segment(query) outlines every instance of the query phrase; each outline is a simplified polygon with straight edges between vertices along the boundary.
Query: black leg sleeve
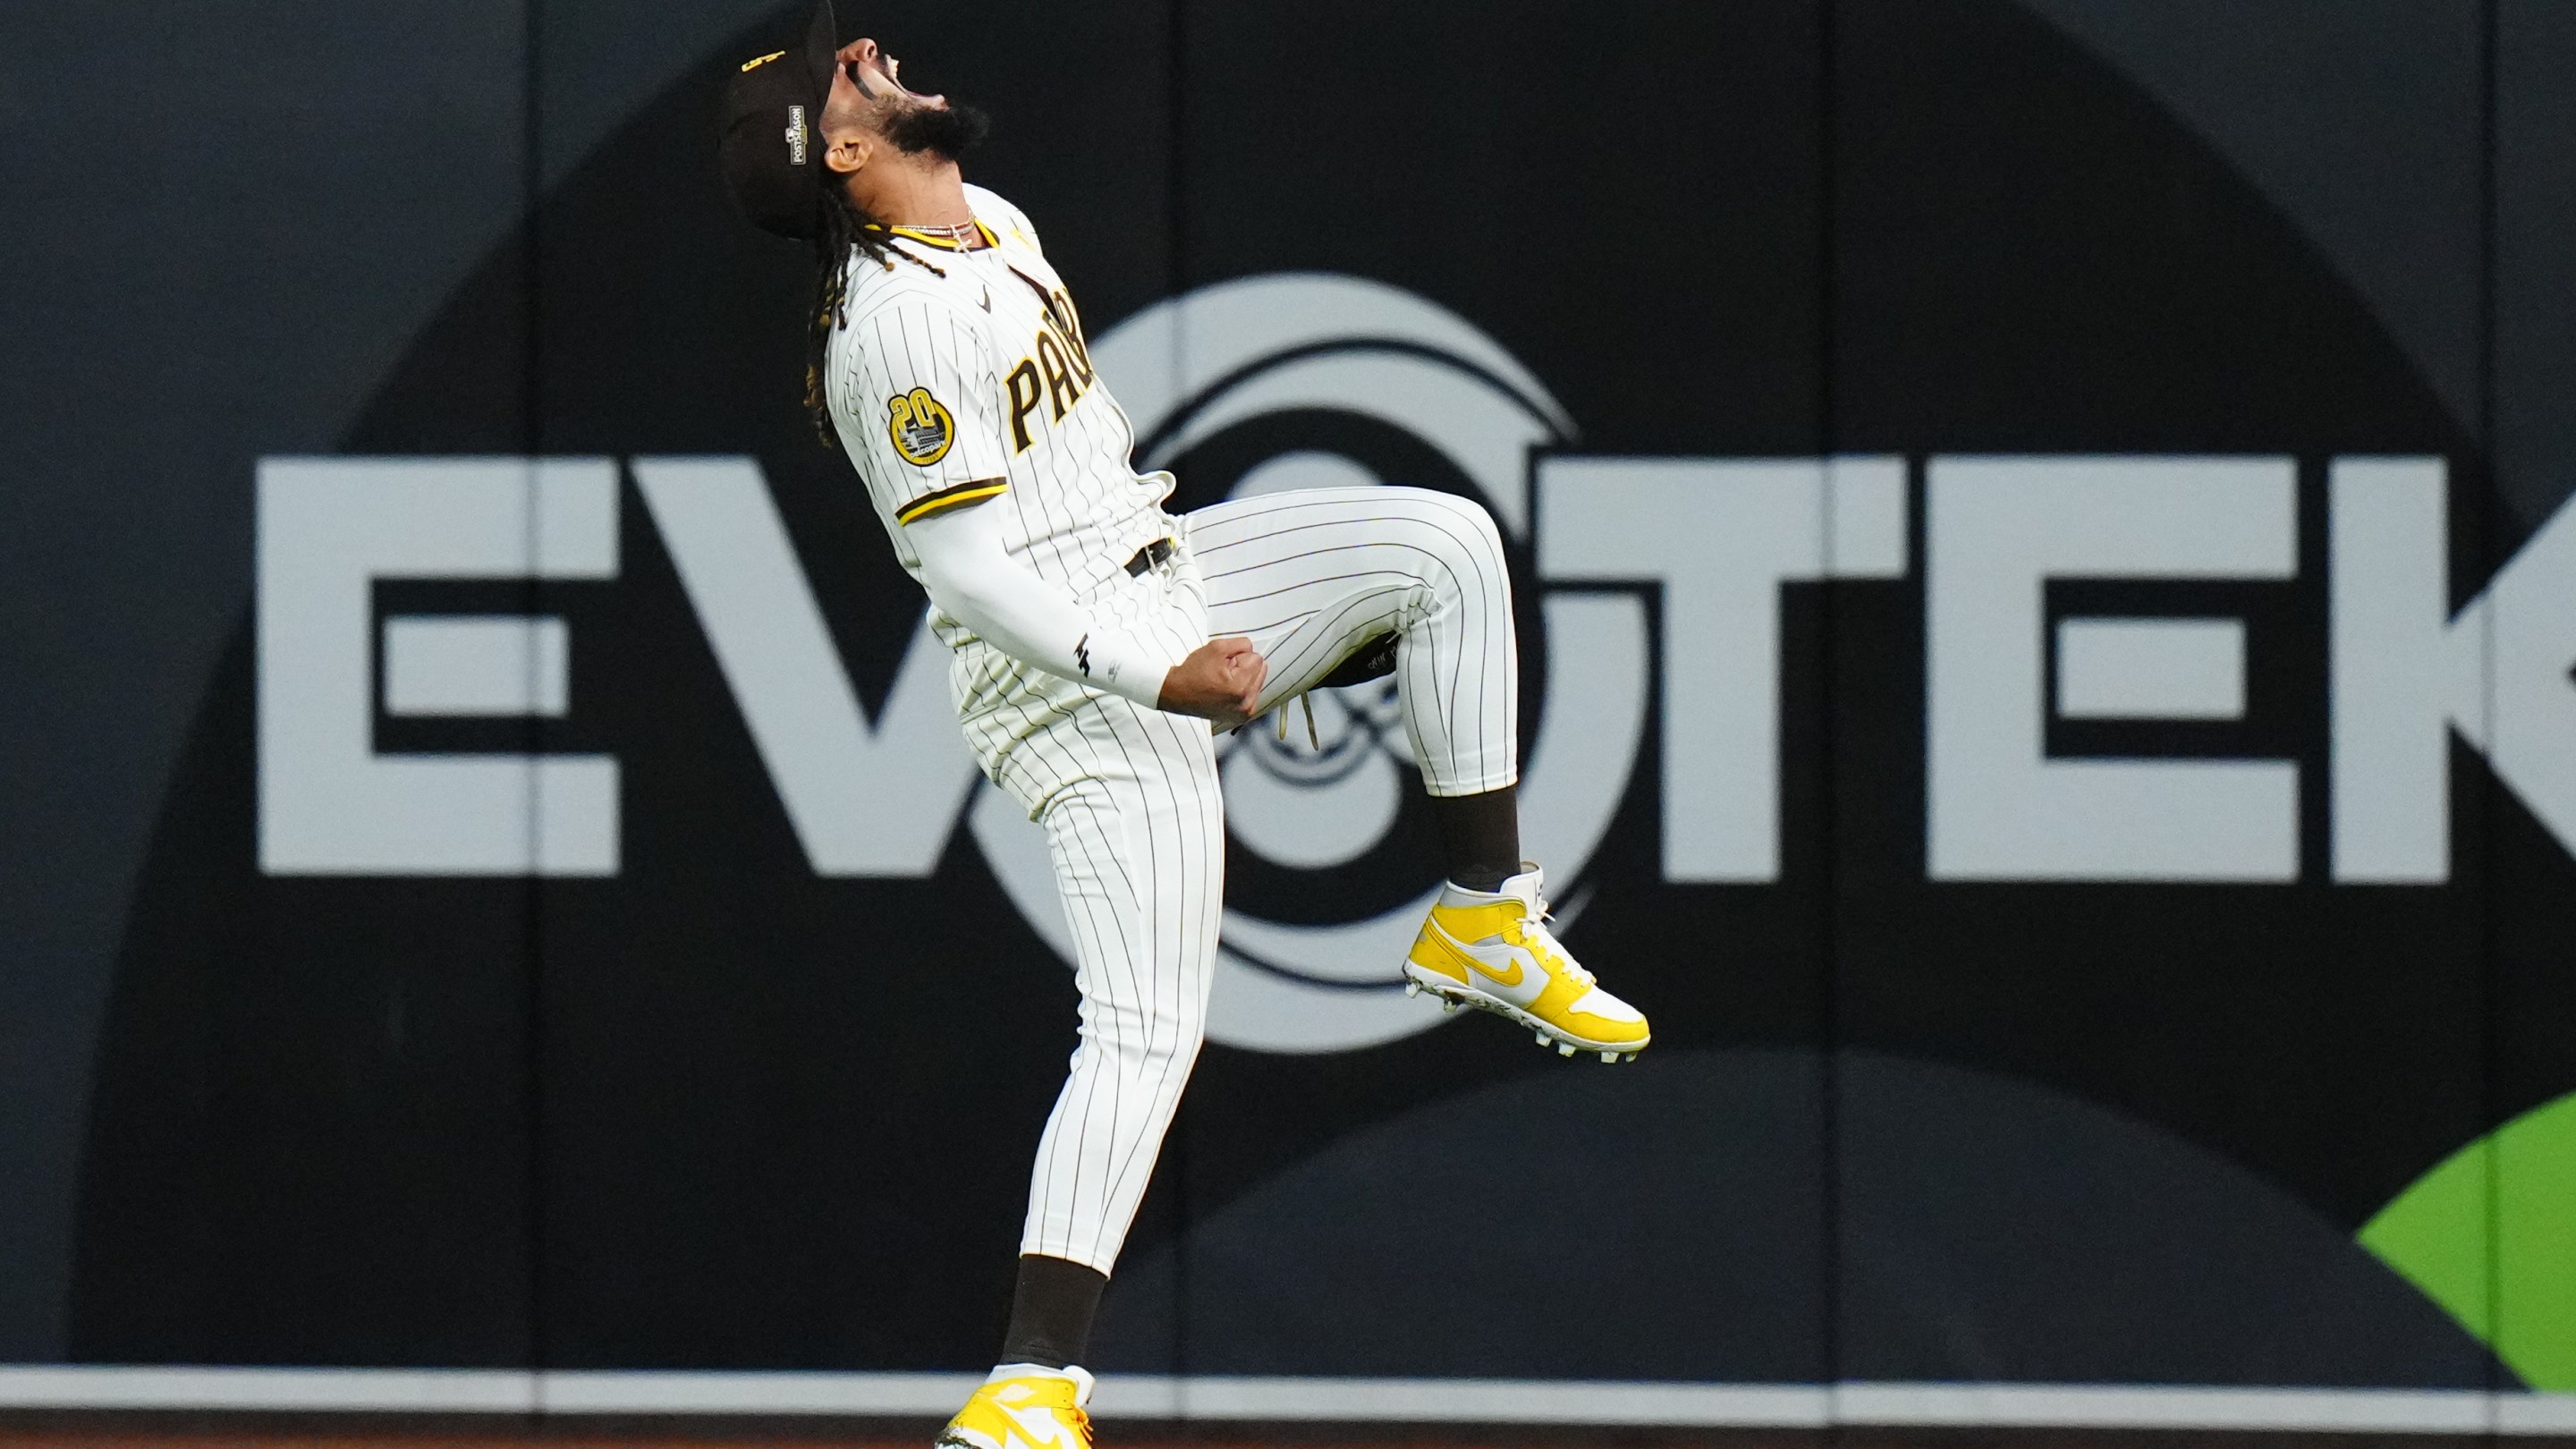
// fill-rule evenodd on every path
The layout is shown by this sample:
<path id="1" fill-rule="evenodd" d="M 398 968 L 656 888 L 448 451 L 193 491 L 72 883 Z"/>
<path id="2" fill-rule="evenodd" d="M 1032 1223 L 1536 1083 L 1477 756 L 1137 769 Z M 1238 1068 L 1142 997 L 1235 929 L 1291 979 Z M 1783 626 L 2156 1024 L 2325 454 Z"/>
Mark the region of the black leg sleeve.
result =
<path id="1" fill-rule="evenodd" d="M 1489 893 L 1497 890 L 1504 880 L 1523 871 L 1517 823 L 1516 787 L 1506 786 L 1501 789 L 1457 797 L 1431 797 L 1429 802 L 1438 830 L 1448 879 L 1463 888 Z"/>
<path id="2" fill-rule="evenodd" d="M 1108 1279 L 1092 1268 L 1064 1259 L 1039 1255 L 1026 1255 L 1020 1258 L 1012 1312 L 999 1363 L 1032 1363 L 1056 1369 L 1078 1365 L 1084 1355 L 1092 1322 Z"/>

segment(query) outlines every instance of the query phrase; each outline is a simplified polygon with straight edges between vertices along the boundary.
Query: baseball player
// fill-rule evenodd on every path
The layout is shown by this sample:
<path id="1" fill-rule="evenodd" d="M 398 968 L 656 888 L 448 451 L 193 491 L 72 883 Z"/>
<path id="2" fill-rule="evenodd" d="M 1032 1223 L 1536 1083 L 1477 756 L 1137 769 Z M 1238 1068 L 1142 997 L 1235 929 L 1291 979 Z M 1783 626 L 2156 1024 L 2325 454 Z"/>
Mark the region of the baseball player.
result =
<path id="1" fill-rule="evenodd" d="M 1213 730 L 1236 728 L 1311 690 L 1395 673 L 1404 720 L 1441 834 L 1447 881 L 1401 970 L 1410 989 L 1506 1015 L 1562 1051 L 1625 1059 L 1649 1043 L 1643 1015 L 1595 984 L 1549 932 L 1539 870 L 1520 859 L 1516 810 L 1517 660 L 1506 562 L 1493 521 L 1475 504 L 1437 491 L 1373 486 L 1264 495 L 1171 515 L 1171 476 L 1133 471 L 1131 427 L 1089 359 L 1079 313 L 1022 212 L 961 178 L 957 159 L 983 132 L 980 112 L 908 89 L 872 40 L 841 46 L 827 0 L 799 46 L 743 63 L 724 111 L 719 157 L 738 203 L 761 227 L 815 243 L 819 265 L 806 396 L 820 431 L 846 448 L 903 565 L 927 590 L 933 631 L 953 652 L 951 687 L 964 732 L 985 774 L 1043 824 L 1077 951 L 1081 1042 L 1037 1152 L 1012 1313 L 999 1364 L 939 1439 L 972 1449 L 1089 1444 L 1084 1349 L 1093 1315 L 1201 1043 L 1221 913 L 1224 824 Z"/>

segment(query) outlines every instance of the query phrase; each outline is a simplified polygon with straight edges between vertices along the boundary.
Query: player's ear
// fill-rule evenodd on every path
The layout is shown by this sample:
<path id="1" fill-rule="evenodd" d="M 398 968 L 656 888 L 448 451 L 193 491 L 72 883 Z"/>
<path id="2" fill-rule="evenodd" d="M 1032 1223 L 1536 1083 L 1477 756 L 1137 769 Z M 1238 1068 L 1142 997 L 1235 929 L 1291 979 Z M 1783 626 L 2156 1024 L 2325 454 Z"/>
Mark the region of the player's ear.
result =
<path id="1" fill-rule="evenodd" d="M 863 168 L 873 156 L 876 140 L 863 129 L 855 129 L 836 138 L 830 138 L 824 153 L 824 162 L 828 169 L 843 176 L 853 174 Z"/>

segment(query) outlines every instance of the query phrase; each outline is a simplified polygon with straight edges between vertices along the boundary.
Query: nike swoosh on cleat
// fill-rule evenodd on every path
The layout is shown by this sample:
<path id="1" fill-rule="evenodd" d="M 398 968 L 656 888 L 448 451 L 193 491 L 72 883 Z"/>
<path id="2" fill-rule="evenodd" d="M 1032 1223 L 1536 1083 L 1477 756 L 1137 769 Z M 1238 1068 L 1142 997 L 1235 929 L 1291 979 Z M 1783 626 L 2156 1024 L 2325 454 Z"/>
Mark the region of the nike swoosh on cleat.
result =
<path id="1" fill-rule="evenodd" d="M 1441 926 L 1435 917 L 1427 923 L 1435 934 L 1473 971 L 1505 987 L 1518 987 L 1525 978 L 1525 969 L 1518 960 L 1512 961 L 1508 975 L 1488 965 L 1469 948 Z"/>
<path id="2" fill-rule="evenodd" d="M 1004 1408 L 1003 1412 L 1016 1426 L 1020 1433 L 1015 1438 L 1025 1435 L 1028 1443 L 1041 1449 L 1056 1445 L 1056 1449 L 1077 1449 L 1078 1441 L 1051 1412 L 1043 1408 Z"/>

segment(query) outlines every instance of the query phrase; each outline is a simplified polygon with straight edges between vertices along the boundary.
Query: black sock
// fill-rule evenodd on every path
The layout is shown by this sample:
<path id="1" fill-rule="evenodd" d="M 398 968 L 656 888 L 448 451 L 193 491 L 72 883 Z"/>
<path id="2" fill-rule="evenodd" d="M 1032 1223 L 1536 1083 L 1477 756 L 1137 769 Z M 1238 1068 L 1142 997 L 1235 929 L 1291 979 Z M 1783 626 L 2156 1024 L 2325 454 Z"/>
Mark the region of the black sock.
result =
<path id="1" fill-rule="evenodd" d="M 1440 839 L 1447 879 L 1462 888 L 1489 893 L 1497 891 L 1506 878 L 1522 873 L 1515 786 L 1506 786 L 1499 789 L 1465 796 L 1429 798 Z"/>
<path id="2" fill-rule="evenodd" d="M 1096 1270 L 1065 1259 L 1040 1255 L 1021 1256 L 1011 1316 L 999 1363 L 1029 1363 L 1055 1369 L 1078 1365 L 1085 1353 L 1091 1324 L 1108 1278 Z"/>

